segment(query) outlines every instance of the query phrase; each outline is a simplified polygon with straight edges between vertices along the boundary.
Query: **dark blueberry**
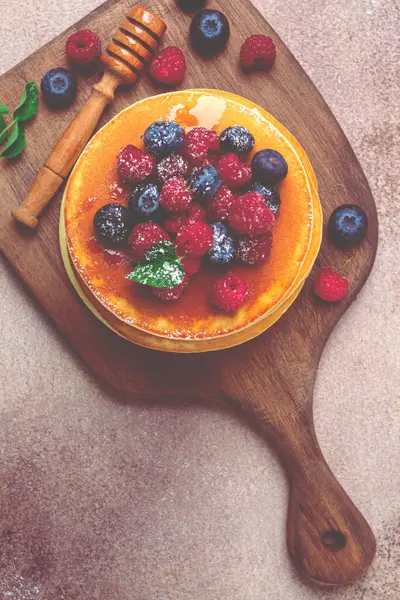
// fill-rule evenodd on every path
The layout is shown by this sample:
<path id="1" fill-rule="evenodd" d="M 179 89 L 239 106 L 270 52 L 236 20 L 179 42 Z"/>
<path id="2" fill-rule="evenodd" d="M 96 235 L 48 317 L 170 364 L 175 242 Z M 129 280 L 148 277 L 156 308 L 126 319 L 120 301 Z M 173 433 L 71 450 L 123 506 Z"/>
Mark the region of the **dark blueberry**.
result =
<path id="1" fill-rule="evenodd" d="M 330 217 L 328 227 L 329 237 L 334 245 L 341 248 L 346 248 L 360 243 L 366 234 L 368 225 L 368 219 L 364 210 L 360 206 L 349 204 L 345 204 L 335 209 Z"/>
<path id="2" fill-rule="evenodd" d="M 194 12 L 200 10 L 205 5 L 206 1 L 207 0 L 177 0 L 179 6 L 183 11 L 188 12 Z"/>
<path id="3" fill-rule="evenodd" d="M 254 179 L 266 185 L 275 185 L 284 179 L 288 172 L 288 166 L 284 157 L 278 152 L 274 150 L 265 149 L 258 152 L 254 155 L 251 163 Z"/>
<path id="4" fill-rule="evenodd" d="M 53 68 L 44 75 L 41 81 L 41 89 L 45 103 L 51 108 L 56 109 L 64 109 L 70 107 L 76 98 L 77 90 L 77 80 L 75 74 L 64 68 Z"/>
<path id="5" fill-rule="evenodd" d="M 236 250 L 236 243 L 233 237 L 229 236 L 228 231 L 224 224 L 220 223 L 211 224 L 213 231 L 213 248 L 209 251 L 208 256 L 211 262 L 218 264 L 227 264 L 234 258 Z"/>
<path id="6" fill-rule="evenodd" d="M 225 15 L 221 11 L 209 9 L 204 9 L 195 15 L 190 26 L 190 36 L 193 47 L 200 54 L 206 56 L 212 56 L 222 51 L 225 47 L 230 35 L 230 28 L 229 23 Z"/>
<path id="7" fill-rule="evenodd" d="M 210 165 L 207 165 L 194 170 L 188 179 L 189 186 L 196 196 L 199 201 L 210 198 L 216 194 L 222 184 L 222 180 L 220 175 L 216 168 Z"/>
<path id="8" fill-rule="evenodd" d="M 254 137 L 248 129 L 239 125 L 234 125 L 223 130 L 220 137 L 221 150 L 225 153 L 234 153 L 240 155 L 244 155 L 249 153 L 253 150 L 255 143 Z"/>
<path id="9" fill-rule="evenodd" d="M 126 207 L 118 203 L 110 203 L 100 208 L 96 213 L 94 217 L 93 223 L 97 239 L 105 246 L 118 247 L 126 245 L 132 228 L 132 220 Z"/>
<path id="10" fill-rule="evenodd" d="M 132 217 L 135 218 L 139 217 L 143 219 L 153 218 L 159 209 L 159 191 L 157 186 L 152 183 L 140 184 L 133 189 L 130 195 L 128 205 L 129 211 Z"/>
<path id="11" fill-rule="evenodd" d="M 172 121 L 156 121 L 147 128 L 143 137 L 144 143 L 148 151 L 152 154 L 158 156 L 164 156 L 182 148 L 184 144 L 185 136 L 184 130 L 180 125 Z"/>
<path id="12" fill-rule="evenodd" d="M 280 196 L 275 186 L 271 185 L 269 186 L 256 182 L 251 185 L 250 190 L 263 195 L 266 205 L 268 206 L 275 216 L 278 214 L 280 206 Z"/>

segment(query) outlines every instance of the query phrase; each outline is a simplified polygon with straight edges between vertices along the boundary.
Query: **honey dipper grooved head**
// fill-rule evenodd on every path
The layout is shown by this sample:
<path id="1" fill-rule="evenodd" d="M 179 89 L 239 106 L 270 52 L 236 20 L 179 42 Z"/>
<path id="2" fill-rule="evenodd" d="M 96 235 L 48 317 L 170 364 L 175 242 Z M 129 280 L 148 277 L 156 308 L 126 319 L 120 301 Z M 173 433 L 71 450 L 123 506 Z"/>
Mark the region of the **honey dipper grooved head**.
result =
<path id="1" fill-rule="evenodd" d="M 102 61 L 108 69 L 118 74 L 122 81 L 126 83 L 131 83 L 135 82 L 145 65 L 152 57 L 156 51 L 163 36 L 166 30 L 166 26 L 163 20 L 144 7 L 137 4 L 128 14 L 126 19 L 119 28 L 117 32 L 113 35 L 112 42 L 107 46 L 106 51 L 101 58 Z"/>

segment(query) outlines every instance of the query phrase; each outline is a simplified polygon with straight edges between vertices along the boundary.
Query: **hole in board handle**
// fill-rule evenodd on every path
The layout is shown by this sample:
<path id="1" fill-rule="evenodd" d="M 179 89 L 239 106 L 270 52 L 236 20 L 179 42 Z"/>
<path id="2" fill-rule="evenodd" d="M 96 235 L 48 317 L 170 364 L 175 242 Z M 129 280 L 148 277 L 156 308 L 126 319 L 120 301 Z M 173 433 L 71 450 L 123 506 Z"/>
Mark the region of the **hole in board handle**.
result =
<path id="1" fill-rule="evenodd" d="M 325 547 L 331 550 L 336 550 L 344 548 L 346 544 L 346 538 L 341 532 L 332 530 L 330 531 L 326 531 L 322 536 L 322 541 Z"/>

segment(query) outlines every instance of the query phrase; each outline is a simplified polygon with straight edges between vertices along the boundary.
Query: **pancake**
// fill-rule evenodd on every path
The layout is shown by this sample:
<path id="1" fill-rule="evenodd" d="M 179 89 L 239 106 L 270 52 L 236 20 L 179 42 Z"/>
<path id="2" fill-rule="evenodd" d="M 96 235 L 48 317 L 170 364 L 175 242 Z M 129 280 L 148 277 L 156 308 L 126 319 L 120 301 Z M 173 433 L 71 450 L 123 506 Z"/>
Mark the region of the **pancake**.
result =
<path id="1" fill-rule="evenodd" d="M 301 146 L 284 128 L 264 110 L 250 102 L 228 93 L 204 90 L 190 90 L 153 97 L 135 104 L 118 115 L 93 137 L 79 160 L 67 185 L 62 216 L 65 220 L 67 246 L 72 265 L 79 281 L 108 313 L 129 327 L 139 329 L 144 333 L 174 340 L 208 340 L 228 336 L 250 327 L 270 314 L 293 294 L 301 284 L 302 266 L 308 256 L 315 219 L 315 204 L 320 211 L 320 205 L 315 189 L 315 175 Z M 270 259 L 263 265 L 251 268 L 236 264 L 231 269 L 246 278 L 251 291 L 249 299 L 234 315 L 221 314 L 211 306 L 209 298 L 211 286 L 217 275 L 211 270 L 203 270 L 195 276 L 182 298 L 173 305 L 164 305 L 149 295 L 143 287 L 124 279 L 131 269 L 128 255 L 123 252 L 106 253 L 94 239 L 92 222 L 93 216 L 99 207 L 111 201 L 119 201 L 126 204 L 128 193 L 119 183 L 116 165 L 116 158 L 121 147 L 131 142 L 141 147 L 141 136 L 148 125 L 154 121 L 167 118 L 178 121 L 185 127 L 200 125 L 213 128 L 218 132 L 231 124 L 242 124 L 252 131 L 256 139 L 255 151 L 266 147 L 276 149 L 284 155 L 289 165 L 289 174 L 280 187 L 281 209 L 274 232 L 274 244 Z"/>

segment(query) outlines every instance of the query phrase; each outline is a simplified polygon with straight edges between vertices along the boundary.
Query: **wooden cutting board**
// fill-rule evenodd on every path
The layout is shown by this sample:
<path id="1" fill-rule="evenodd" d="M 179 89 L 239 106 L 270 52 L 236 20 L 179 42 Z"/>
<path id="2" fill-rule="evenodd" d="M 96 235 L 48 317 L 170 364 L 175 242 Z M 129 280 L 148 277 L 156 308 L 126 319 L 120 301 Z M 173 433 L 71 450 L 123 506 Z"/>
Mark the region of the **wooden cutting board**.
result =
<path id="1" fill-rule="evenodd" d="M 89 95 L 91 84 L 99 79 L 96 75 L 80 79 L 78 100 L 69 111 L 51 112 L 42 104 L 38 116 L 27 127 L 27 148 L 20 159 L 0 165 L 0 248 L 21 278 L 71 346 L 101 379 L 131 397 L 154 399 L 218 402 L 222 400 L 238 404 L 257 420 L 265 435 L 275 445 L 287 472 L 291 487 L 287 534 L 289 552 L 302 575 L 315 584 L 333 586 L 355 581 L 365 573 L 373 559 L 375 551 L 374 537 L 367 523 L 332 475 L 321 453 L 314 431 L 312 412 L 313 387 L 320 356 L 330 332 L 356 296 L 370 274 L 377 247 L 377 219 L 374 201 L 362 170 L 347 140 L 323 99 L 289 51 L 248 0 L 214 1 L 212 7 L 220 7 L 230 20 L 232 33 L 228 48 L 220 57 L 204 61 L 191 54 L 187 42 L 190 17 L 178 11 L 174 0 L 156 0 L 143 3 L 164 18 L 168 26 L 165 45 L 176 44 L 188 50 L 188 71 L 184 87 L 221 88 L 245 96 L 264 107 L 280 120 L 300 141 L 308 153 L 316 172 L 326 221 L 334 207 L 351 201 L 363 206 L 369 217 L 369 234 L 348 266 L 350 289 L 346 299 L 333 306 L 314 300 L 312 293 L 312 274 L 295 304 L 276 325 L 257 339 L 233 349 L 200 355 L 170 355 L 138 348 L 119 338 L 95 319 L 83 305 L 71 287 L 63 268 L 58 245 L 59 194 L 43 217 L 37 234 L 21 229 L 10 216 L 10 210 L 22 201 L 38 170 L 60 134 Z M 66 32 L 0 78 L 0 100 L 13 107 L 27 81 L 34 80 L 39 83 L 43 74 L 52 67 L 65 65 Z M 272 73 L 243 74 L 238 65 L 239 46 L 248 35 L 256 32 L 271 35 L 277 42 L 278 58 Z M 91 27 L 107 42 L 133 2 L 110 0 L 69 30 Z M 137 100 L 161 91 L 143 77 L 135 88 L 125 88 L 102 120 L 101 125 L 123 108 Z M 335 250 L 325 238 L 313 274 L 322 266 L 340 267 L 350 254 Z"/>

